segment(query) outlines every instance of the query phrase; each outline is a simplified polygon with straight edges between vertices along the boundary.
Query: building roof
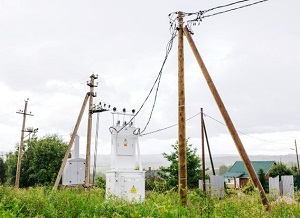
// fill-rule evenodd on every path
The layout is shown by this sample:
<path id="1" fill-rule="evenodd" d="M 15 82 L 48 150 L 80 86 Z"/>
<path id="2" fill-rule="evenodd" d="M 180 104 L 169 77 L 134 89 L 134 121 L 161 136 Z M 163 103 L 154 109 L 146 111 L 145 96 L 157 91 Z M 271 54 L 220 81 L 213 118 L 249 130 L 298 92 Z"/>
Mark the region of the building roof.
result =
<path id="1" fill-rule="evenodd" d="M 232 167 L 223 175 L 226 178 L 249 178 L 248 172 L 247 171 L 242 161 L 236 161 Z M 264 173 L 267 174 L 272 166 L 275 164 L 275 161 L 251 161 L 252 164 L 256 173 L 258 174 L 259 169 L 263 169 Z"/>

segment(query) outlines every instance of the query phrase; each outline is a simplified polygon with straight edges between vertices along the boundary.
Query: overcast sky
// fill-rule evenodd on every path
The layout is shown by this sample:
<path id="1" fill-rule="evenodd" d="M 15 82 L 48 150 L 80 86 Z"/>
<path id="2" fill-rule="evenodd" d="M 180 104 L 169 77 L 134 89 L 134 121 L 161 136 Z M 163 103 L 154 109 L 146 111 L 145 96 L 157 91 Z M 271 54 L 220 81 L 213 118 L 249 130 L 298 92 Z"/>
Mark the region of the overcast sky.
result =
<path id="1" fill-rule="evenodd" d="M 39 128 L 38 137 L 42 137 L 48 134 L 58 134 L 68 141 L 81 107 L 85 94 L 89 89 L 86 83 L 92 73 L 98 74 L 97 98 L 93 101 L 104 101 L 121 111 L 124 107 L 128 110 L 139 109 L 150 90 L 162 65 L 170 35 L 168 14 L 175 11 L 194 12 L 208 9 L 233 2 L 225 0 L 213 1 L 206 0 L 185 2 L 176 0 L 152 1 L 148 2 L 135 0 L 127 1 L 98 1 L 94 0 L 86 1 L 33 1 L 11 1 L 5 0 L 0 2 L 0 92 L 1 97 L 0 120 L 0 151 L 14 150 L 16 145 L 20 141 L 22 118 L 16 111 L 24 108 L 24 99 L 29 98 L 28 110 L 35 114 L 27 117 L 26 127 Z M 260 4 L 223 14 L 203 19 L 200 25 L 193 27 L 194 40 L 237 130 L 241 132 L 240 136 L 247 152 L 251 154 L 284 154 L 293 153 L 294 139 L 300 139 L 299 109 L 300 105 L 299 67 L 300 33 L 300 2 L 296 0 L 270 0 Z M 191 117 L 199 112 L 201 107 L 210 117 L 205 117 L 211 148 L 213 154 L 237 154 L 237 150 L 228 132 L 223 120 L 188 44 L 185 39 L 186 118 Z M 169 126 L 177 123 L 177 37 L 163 71 L 155 109 L 150 123 L 145 133 Z M 169 152 L 172 144 L 177 140 L 177 127 L 139 138 L 142 154 Z M 108 129 L 113 123 L 111 112 L 100 113 L 99 154 L 110 154 L 110 133 Z M 187 122 L 186 134 L 195 147 L 200 148 L 200 115 Z M 144 108 L 136 118 L 136 127 L 144 128 L 149 117 L 154 95 L 151 95 Z M 81 147 L 80 153 L 85 153 L 87 118 L 86 110 L 79 131 Z M 93 144 L 96 126 L 94 121 L 93 130 Z"/>

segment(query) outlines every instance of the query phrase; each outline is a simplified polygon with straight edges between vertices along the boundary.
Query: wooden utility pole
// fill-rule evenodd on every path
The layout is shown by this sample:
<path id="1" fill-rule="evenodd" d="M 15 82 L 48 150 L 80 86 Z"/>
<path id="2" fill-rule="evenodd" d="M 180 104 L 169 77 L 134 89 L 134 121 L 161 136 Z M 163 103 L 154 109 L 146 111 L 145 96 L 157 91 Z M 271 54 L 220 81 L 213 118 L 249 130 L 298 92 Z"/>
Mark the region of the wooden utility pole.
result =
<path id="1" fill-rule="evenodd" d="M 212 157 L 210 148 L 209 143 L 207 132 L 204 120 L 203 118 L 203 127 L 205 135 L 207 146 L 209 154 L 211 165 L 213 173 L 213 175 L 215 175 L 215 171 Z"/>
<path id="2" fill-rule="evenodd" d="M 296 138 L 295 140 L 295 147 L 296 151 L 297 163 L 298 175 L 300 175 L 300 171 L 299 162 L 298 152 Z"/>
<path id="3" fill-rule="evenodd" d="M 205 172 L 205 157 L 204 140 L 204 125 L 203 112 L 203 108 L 201 108 L 201 134 L 202 150 L 202 177 L 203 193 L 206 193 L 206 189 Z"/>
<path id="4" fill-rule="evenodd" d="M 96 95 L 94 92 L 94 87 L 96 87 L 96 85 L 94 85 L 94 80 L 98 78 L 96 75 L 92 74 L 90 77 L 90 81 L 88 84 L 88 86 L 90 86 L 89 98 L 89 102 L 88 119 L 87 137 L 86 156 L 85 175 L 85 187 L 89 187 L 90 173 L 90 157 L 91 139 L 92 121 L 92 111 L 93 101 L 93 97 L 96 97 Z"/>
<path id="5" fill-rule="evenodd" d="M 186 152 L 186 135 L 185 102 L 185 97 L 184 74 L 184 58 L 183 35 L 183 13 L 179 11 L 178 16 L 178 27 L 179 25 L 178 34 L 178 148 L 179 170 L 178 168 L 179 174 L 179 193 L 181 201 L 183 206 L 187 206 L 187 175 Z"/>
<path id="6" fill-rule="evenodd" d="M 15 187 L 18 188 L 19 188 L 19 184 L 21 168 L 21 162 L 23 150 L 24 140 L 25 125 L 26 121 L 26 117 L 27 115 L 33 116 L 33 115 L 30 111 L 29 115 L 27 112 L 28 99 L 29 100 L 28 98 L 25 102 L 24 111 L 22 111 L 22 110 L 15 112 L 23 115 L 23 121 L 22 125 L 21 136 L 19 148 L 18 155 L 17 169 L 16 174 Z"/>
<path id="7" fill-rule="evenodd" d="M 62 175 L 67 161 L 69 155 L 73 144 L 78 131 L 79 126 L 85 109 L 89 95 L 89 93 L 87 93 L 84 99 L 79 115 L 70 140 L 63 160 L 58 174 L 54 185 L 53 189 L 57 189 L 58 186 Z"/>
<path id="8" fill-rule="evenodd" d="M 184 33 L 187 38 L 188 41 L 193 52 L 200 67 L 206 80 L 209 87 L 217 104 L 229 131 L 234 141 L 241 158 L 242 159 L 250 177 L 255 187 L 259 188 L 261 198 L 266 210 L 270 210 L 270 205 L 265 193 L 265 192 L 260 182 L 254 169 L 243 145 L 233 124 L 230 117 L 212 80 L 201 57 L 191 36 L 187 27 L 184 27 Z"/>

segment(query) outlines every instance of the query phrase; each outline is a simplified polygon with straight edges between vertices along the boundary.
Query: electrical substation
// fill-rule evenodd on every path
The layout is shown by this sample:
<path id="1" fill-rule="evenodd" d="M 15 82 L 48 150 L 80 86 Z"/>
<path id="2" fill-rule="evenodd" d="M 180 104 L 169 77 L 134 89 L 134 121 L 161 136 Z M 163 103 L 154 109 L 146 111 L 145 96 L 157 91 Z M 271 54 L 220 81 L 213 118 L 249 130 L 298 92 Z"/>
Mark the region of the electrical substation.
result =
<path id="1" fill-rule="evenodd" d="M 249 157 L 217 89 L 208 71 L 192 37 L 192 26 L 200 23 L 203 18 L 212 16 L 230 11 L 230 10 L 204 16 L 205 13 L 218 8 L 230 6 L 224 5 L 207 10 L 190 13 L 180 11 L 169 14 L 171 38 L 167 45 L 166 55 L 161 68 L 155 81 L 148 95 L 138 111 L 130 113 L 126 113 L 126 108 L 121 112 L 117 112 L 116 108 L 113 109 L 113 124 L 110 128 L 111 138 L 111 162 L 110 169 L 106 173 L 106 197 L 117 196 L 129 201 L 135 201 L 140 202 L 145 199 L 145 173 L 142 169 L 139 146 L 139 136 L 143 134 L 151 119 L 155 104 L 163 68 L 171 50 L 175 38 L 178 37 L 178 160 L 179 164 L 178 171 L 178 190 L 183 207 L 187 205 L 187 192 L 188 188 L 187 184 L 186 143 L 186 137 L 185 90 L 184 67 L 184 35 L 187 40 L 196 59 L 218 108 L 232 137 L 241 158 L 255 187 L 259 189 L 262 202 L 266 210 L 270 210 L 270 204 L 264 190 L 252 165 Z M 82 183 L 81 167 L 84 162 L 67 159 L 78 130 L 84 110 L 89 99 L 88 124 L 85 166 L 85 174 L 84 185 L 87 189 L 90 185 L 90 154 L 91 140 L 92 118 L 93 113 L 98 113 L 110 110 L 104 107 L 100 104 L 96 106 L 93 103 L 93 98 L 97 96 L 93 88 L 98 86 L 93 82 L 99 77 L 94 74 L 90 76 L 91 80 L 86 84 L 90 87 L 90 91 L 86 94 L 73 132 L 64 158 L 55 183 L 53 188 L 57 189 L 62 173 L 66 172 L 63 182 L 69 184 Z M 156 90 L 153 106 L 147 123 L 142 131 L 134 126 L 134 119 L 143 107 L 148 99 L 153 90 Z M 204 156 L 204 137 L 202 137 L 202 150 Z M 242 7 L 237 7 L 232 10 L 234 10 L 253 5 L 249 4 Z M 183 18 L 195 16 L 186 21 L 186 26 Z M 202 117 L 202 136 L 205 128 Z M 170 127 L 151 132 L 152 133 L 169 128 Z M 203 185 L 203 191 L 205 191 L 205 179 Z M 203 169 L 203 178 L 205 178 L 205 170 Z M 254 4 L 267 1 L 263 0 Z"/>

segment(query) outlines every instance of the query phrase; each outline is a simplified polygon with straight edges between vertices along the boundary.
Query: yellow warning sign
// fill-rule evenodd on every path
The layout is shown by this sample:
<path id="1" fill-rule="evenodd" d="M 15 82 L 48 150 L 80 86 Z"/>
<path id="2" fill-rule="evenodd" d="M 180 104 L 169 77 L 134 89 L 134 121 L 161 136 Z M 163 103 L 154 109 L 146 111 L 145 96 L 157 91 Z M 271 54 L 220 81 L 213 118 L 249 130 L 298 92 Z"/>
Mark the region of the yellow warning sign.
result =
<path id="1" fill-rule="evenodd" d="M 135 187 L 133 185 L 130 191 L 131 194 L 136 194 L 137 191 Z"/>
<path id="2" fill-rule="evenodd" d="M 125 139 L 123 145 L 124 143 L 124 147 L 127 147 L 127 139 Z"/>

